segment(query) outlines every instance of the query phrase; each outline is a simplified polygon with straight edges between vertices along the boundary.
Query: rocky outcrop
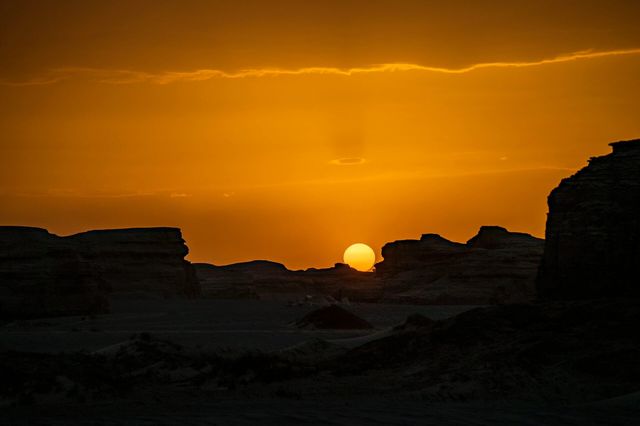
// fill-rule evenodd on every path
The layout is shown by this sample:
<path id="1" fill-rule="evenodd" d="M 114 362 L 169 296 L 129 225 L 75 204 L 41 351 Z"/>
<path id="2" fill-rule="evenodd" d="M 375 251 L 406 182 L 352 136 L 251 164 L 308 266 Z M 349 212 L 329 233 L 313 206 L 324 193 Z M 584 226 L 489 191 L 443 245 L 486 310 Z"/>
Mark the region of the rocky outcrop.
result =
<path id="1" fill-rule="evenodd" d="M 346 298 L 357 301 L 375 301 L 379 299 L 381 290 L 372 273 L 359 272 L 343 264 L 337 264 L 331 268 L 318 269 L 312 268 L 305 270 L 292 271 L 279 263 L 260 260 L 220 266 L 203 263 L 195 264 L 196 273 L 202 289 L 203 296 L 213 298 L 243 298 L 266 299 L 301 300 L 307 297 L 330 297 L 339 300 Z"/>
<path id="2" fill-rule="evenodd" d="M 275 262 L 258 260 L 233 264 L 224 266 L 220 266 L 204 263 L 194 263 L 196 274 L 202 290 L 203 297 L 212 298 L 245 299 L 259 299 L 258 285 L 262 284 L 269 285 L 276 285 L 290 281 L 290 272 L 284 265 Z"/>
<path id="3" fill-rule="evenodd" d="M 511 232 L 496 226 L 482 226 L 478 234 L 465 244 L 449 241 L 436 234 L 425 234 L 418 240 L 405 240 L 386 244 L 382 250 L 383 262 L 376 264 L 376 274 L 383 283 L 383 301 L 391 302 L 433 304 L 487 304 L 521 302 L 535 298 L 535 276 L 542 254 L 544 241 L 527 234 Z"/>
<path id="4" fill-rule="evenodd" d="M 64 315 L 102 313 L 108 309 L 107 286 L 100 278 L 95 269 L 79 252 L 74 241 L 51 234 L 44 229 L 25 227 L 0 227 L 0 318 L 25 318 Z"/>
<path id="5" fill-rule="evenodd" d="M 107 293 L 150 293 L 167 297 L 180 295 L 185 296 L 195 296 L 199 294 L 199 287 L 192 265 L 184 259 L 188 250 L 182 239 L 180 230 L 173 228 L 153 228 L 92 231 L 65 237 L 55 236 L 44 229 L 27 227 L 0 227 L 0 315 L 7 318 L 83 314 L 106 312 L 108 306 Z"/>
<path id="6" fill-rule="evenodd" d="M 537 282 L 537 288 L 541 298 L 564 299 L 577 299 L 640 295 L 640 203 L 640 140 L 611 143 L 614 152 L 608 155 L 592 158 L 589 165 L 563 181 L 551 193 L 548 198 L 549 212 L 547 220 L 545 251 Z"/>
<path id="7" fill-rule="evenodd" d="M 200 289 L 192 264 L 183 258 L 189 253 L 179 228 L 132 228 L 130 229 L 96 230 L 74 235 L 67 238 L 75 242 L 80 252 L 99 273 L 100 277 L 108 286 L 111 293 L 148 293 L 168 297 L 179 296 L 194 297 L 199 295 Z"/>

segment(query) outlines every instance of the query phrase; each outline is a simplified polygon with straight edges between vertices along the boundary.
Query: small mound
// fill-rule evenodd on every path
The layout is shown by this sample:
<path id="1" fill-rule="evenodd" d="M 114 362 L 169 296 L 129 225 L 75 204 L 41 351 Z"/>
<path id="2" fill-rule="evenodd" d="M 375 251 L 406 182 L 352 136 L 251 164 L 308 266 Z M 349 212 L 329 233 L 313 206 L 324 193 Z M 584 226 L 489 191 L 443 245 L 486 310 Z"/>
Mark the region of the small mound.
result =
<path id="1" fill-rule="evenodd" d="M 373 327 L 370 323 L 341 307 L 337 305 L 331 305 L 313 311 L 309 313 L 295 323 L 296 326 L 300 328 L 327 329 L 372 329 Z"/>

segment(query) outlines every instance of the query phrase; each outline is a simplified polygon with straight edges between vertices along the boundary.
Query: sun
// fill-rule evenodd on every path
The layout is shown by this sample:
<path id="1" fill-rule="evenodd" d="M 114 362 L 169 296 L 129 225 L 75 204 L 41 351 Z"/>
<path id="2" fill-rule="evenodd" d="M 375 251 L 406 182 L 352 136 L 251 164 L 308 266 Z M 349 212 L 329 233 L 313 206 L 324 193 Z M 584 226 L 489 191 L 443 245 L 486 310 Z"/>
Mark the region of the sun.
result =
<path id="1" fill-rule="evenodd" d="M 373 267 L 375 263 L 375 252 L 368 245 L 361 243 L 355 243 L 346 249 L 343 256 L 344 262 L 353 268 L 359 271 L 370 271 Z"/>

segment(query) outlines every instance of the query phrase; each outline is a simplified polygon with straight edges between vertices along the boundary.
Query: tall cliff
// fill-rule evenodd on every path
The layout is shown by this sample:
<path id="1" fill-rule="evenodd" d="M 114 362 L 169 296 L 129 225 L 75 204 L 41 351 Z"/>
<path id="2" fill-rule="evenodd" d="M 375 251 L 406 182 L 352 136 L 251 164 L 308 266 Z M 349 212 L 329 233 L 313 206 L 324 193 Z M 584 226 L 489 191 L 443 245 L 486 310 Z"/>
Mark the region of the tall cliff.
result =
<path id="1" fill-rule="evenodd" d="M 464 244 L 450 241 L 436 234 L 425 234 L 418 240 L 405 240 L 386 244 L 382 250 L 383 262 L 376 264 L 376 274 L 383 284 L 383 301 L 392 302 L 436 304 L 487 304 L 531 301 L 535 296 L 535 276 L 542 254 L 544 241 L 527 234 L 510 232 L 498 226 L 482 226 L 477 235 Z"/>
<path id="2" fill-rule="evenodd" d="M 549 211 L 547 219 L 545 250 L 537 281 L 538 294 L 543 298 L 562 299 L 576 299 L 640 295 L 640 210 L 640 139 L 612 143 L 613 152 L 604 156 L 592 158 L 587 166 L 572 176 L 563 180 L 551 193 L 548 198 Z"/>
<path id="3" fill-rule="evenodd" d="M 91 231 L 66 237 L 57 236 L 39 228 L 5 226 L 0 228 L 0 316 L 10 318 L 98 313 L 108 311 L 108 293 L 151 293 L 165 297 L 178 296 L 193 297 L 199 295 L 199 287 L 193 266 L 183 258 L 189 252 L 178 228 L 155 228 Z"/>

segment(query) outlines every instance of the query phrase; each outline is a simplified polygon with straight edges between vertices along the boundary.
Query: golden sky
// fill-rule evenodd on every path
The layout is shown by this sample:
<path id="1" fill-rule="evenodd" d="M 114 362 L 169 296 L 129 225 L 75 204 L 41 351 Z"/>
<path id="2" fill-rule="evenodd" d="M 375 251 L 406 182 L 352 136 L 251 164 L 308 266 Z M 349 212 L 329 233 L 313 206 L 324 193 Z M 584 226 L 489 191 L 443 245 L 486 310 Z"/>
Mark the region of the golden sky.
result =
<path id="1" fill-rule="evenodd" d="M 292 268 L 328 266 L 341 261 L 343 249 L 355 242 L 365 242 L 378 251 L 385 242 L 434 232 L 461 242 L 472 236 L 481 224 L 495 224 L 543 236 L 547 193 L 591 157 L 609 152 L 608 142 L 639 137 L 638 102 L 640 98 L 640 2 L 632 1 L 246 1 L 124 1 L 120 2 L 0 1 L 0 223 L 40 226 L 62 235 L 96 228 L 144 226 L 180 226 L 191 249 L 190 260 L 220 264 L 259 258 L 280 261 Z"/>

